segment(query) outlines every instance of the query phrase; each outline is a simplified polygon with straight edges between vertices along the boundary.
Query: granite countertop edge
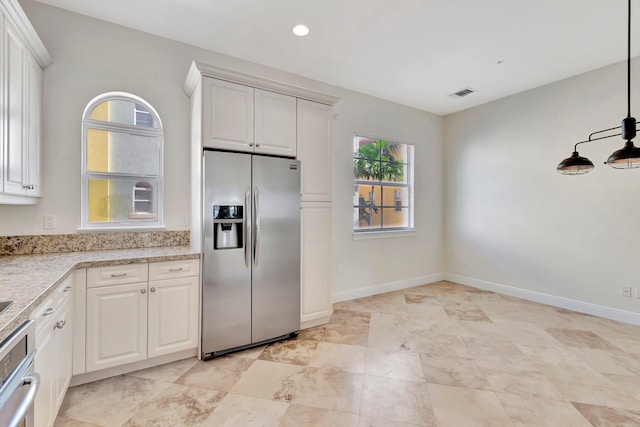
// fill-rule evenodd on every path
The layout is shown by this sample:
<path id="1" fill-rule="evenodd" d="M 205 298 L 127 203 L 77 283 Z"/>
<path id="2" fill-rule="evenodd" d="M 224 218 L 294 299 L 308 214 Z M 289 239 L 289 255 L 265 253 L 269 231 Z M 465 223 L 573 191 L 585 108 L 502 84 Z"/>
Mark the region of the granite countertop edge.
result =
<path id="1" fill-rule="evenodd" d="M 30 315 L 75 269 L 151 262 L 174 261 L 188 259 L 200 259 L 200 253 L 191 247 L 174 246 L 164 247 L 63 253 L 39 255 L 23 255 L 0 257 L 0 301 L 12 300 L 13 304 L 4 312 L 0 316 L 0 342 L 4 341 L 13 331 L 28 319 Z"/>

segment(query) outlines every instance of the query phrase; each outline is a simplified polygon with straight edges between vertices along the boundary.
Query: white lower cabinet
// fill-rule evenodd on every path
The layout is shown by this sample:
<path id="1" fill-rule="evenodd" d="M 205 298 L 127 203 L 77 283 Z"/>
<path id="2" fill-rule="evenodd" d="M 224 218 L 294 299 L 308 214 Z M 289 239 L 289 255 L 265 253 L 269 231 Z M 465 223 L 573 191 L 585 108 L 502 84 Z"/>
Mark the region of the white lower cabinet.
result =
<path id="1" fill-rule="evenodd" d="M 41 427 L 49 427 L 53 425 L 72 376 L 72 299 L 71 294 L 73 289 L 71 277 L 68 277 L 54 292 L 51 296 L 34 311 L 30 318 L 36 321 L 36 335 L 35 344 L 37 351 L 33 369 L 40 375 L 41 383 L 34 404 L 35 425 Z"/>
<path id="2" fill-rule="evenodd" d="M 147 282 L 130 284 L 107 286 L 87 289 L 86 352 L 86 370 L 89 372 L 147 359 Z"/>
<path id="3" fill-rule="evenodd" d="M 302 202 L 301 215 L 301 328 L 306 328 L 323 324 L 328 322 L 332 313 L 331 293 L 332 271 L 331 252 L 332 230 L 332 204 L 321 202 Z"/>
<path id="4" fill-rule="evenodd" d="M 182 278 L 149 281 L 148 312 L 148 358 L 155 357 L 197 347 L 198 317 L 199 310 L 198 303 L 199 277 L 186 277 Z"/>
<path id="5" fill-rule="evenodd" d="M 183 260 L 121 266 L 87 268 L 86 298 L 85 369 L 74 373 L 87 373 L 120 366 L 178 352 L 197 348 L 199 286 L 199 260 Z M 146 281 L 126 283 L 125 282 L 142 278 Z"/>

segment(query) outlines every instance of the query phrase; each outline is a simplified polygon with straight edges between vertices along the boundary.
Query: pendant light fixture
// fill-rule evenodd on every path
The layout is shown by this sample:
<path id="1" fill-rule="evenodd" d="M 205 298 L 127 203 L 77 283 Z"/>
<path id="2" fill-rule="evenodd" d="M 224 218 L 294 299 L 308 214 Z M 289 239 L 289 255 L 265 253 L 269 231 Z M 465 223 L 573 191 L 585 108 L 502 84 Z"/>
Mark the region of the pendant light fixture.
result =
<path id="1" fill-rule="evenodd" d="M 637 124 L 635 118 L 631 116 L 631 0 L 628 0 L 628 37 L 627 82 L 627 117 L 622 120 L 621 126 L 615 127 L 594 132 L 590 134 L 587 140 L 576 143 L 571 157 L 565 159 L 558 165 L 557 170 L 559 173 L 568 175 L 579 174 L 583 174 L 591 171 L 594 167 L 593 163 L 588 159 L 579 155 L 577 150 L 577 146 L 584 143 L 619 136 L 626 141 L 625 146 L 611 154 L 605 163 L 616 169 L 621 169 L 636 168 L 640 167 L 640 148 L 636 147 L 632 140 L 636 135 Z M 596 137 L 593 136 L 600 134 L 614 131 L 620 129 L 620 133 Z"/>

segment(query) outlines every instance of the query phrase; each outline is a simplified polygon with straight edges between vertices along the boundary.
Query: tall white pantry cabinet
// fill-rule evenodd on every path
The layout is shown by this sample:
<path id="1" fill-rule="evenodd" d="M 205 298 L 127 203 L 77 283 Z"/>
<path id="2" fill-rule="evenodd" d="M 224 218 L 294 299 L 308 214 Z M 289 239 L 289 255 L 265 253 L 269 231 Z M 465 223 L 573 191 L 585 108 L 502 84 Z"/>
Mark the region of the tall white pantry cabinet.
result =
<path id="1" fill-rule="evenodd" d="M 302 329 L 327 323 L 332 313 L 331 295 L 332 273 L 331 251 L 332 237 L 332 200 L 331 129 L 332 107 L 338 98 L 311 90 L 267 79 L 194 62 L 185 81 L 185 91 L 191 98 L 192 206 L 192 246 L 201 248 L 202 217 L 201 157 L 203 148 L 207 148 L 291 157 L 301 161 L 301 324 Z"/>
<path id="2" fill-rule="evenodd" d="M 9 204 L 35 204 L 41 195 L 41 129 L 42 87 L 43 70 L 52 62 L 50 56 L 16 0 L 0 0 L 0 203 Z"/>

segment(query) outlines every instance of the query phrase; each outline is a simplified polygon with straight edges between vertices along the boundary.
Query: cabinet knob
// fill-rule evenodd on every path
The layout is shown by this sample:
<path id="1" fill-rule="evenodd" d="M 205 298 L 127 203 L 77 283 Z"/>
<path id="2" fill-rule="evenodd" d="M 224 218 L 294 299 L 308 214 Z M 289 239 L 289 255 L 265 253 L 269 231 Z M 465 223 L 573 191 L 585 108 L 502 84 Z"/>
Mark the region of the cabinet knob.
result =
<path id="1" fill-rule="evenodd" d="M 146 293 L 146 289 L 141 289 L 141 294 L 145 294 Z"/>
<path id="2" fill-rule="evenodd" d="M 54 330 L 57 329 L 61 329 L 66 325 L 66 321 L 65 320 L 61 320 L 57 322 L 56 322 L 54 326 Z"/>
<path id="3" fill-rule="evenodd" d="M 254 144 L 255 143 L 251 142 L 250 141 L 249 146 L 253 147 L 251 146 L 254 146 Z"/>
<path id="4" fill-rule="evenodd" d="M 150 293 L 151 291 L 152 293 L 156 291 L 155 287 L 151 287 L 150 289 Z"/>
<path id="5" fill-rule="evenodd" d="M 260 143 L 256 143 L 256 147 L 260 147 L 262 145 Z"/>

